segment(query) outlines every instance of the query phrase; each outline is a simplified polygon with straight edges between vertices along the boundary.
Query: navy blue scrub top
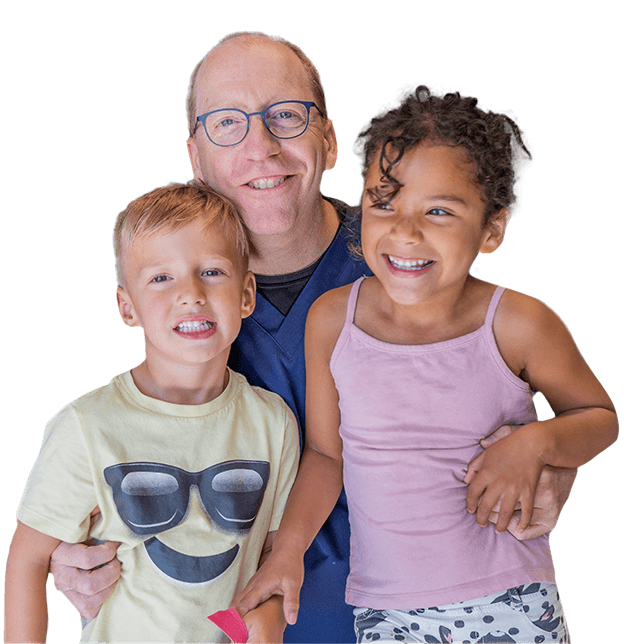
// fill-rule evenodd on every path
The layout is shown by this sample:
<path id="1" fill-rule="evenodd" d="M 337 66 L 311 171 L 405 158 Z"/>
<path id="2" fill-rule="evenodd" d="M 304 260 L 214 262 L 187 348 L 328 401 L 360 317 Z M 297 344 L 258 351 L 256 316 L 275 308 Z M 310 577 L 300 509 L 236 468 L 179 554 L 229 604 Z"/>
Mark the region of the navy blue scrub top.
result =
<path id="1" fill-rule="evenodd" d="M 305 418 L 305 382 L 304 333 L 307 314 L 312 303 L 325 292 L 353 282 L 361 276 L 372 274 L 363 260 L 356 259 L 347 249 L 347 244 L 352 238 L 348 229 L 342 222 L 334 238 L 315 271 L 286 316 L 281 313 L 258 292 L 255 312 L 243 321 L 241 331 L 231 350 L 229 366 L 247 377 L 250 384 L 268 389 L 281 395 L 293 411 L 299 423 L 302 446 L 304 437 L 301 429 Z M 353 609 L 346 604 L 344 599 L 349 557 L 349 527 L 346 499 L 343 491 L 335 508 L 305 555 L 305 578 L 300 597 L 301 605 L 297 624 L 286 628 L 284 642 L 355 642 Z M 346 206 L 340 202 L 331 200 L 337 211 L 344 216 Z"/>

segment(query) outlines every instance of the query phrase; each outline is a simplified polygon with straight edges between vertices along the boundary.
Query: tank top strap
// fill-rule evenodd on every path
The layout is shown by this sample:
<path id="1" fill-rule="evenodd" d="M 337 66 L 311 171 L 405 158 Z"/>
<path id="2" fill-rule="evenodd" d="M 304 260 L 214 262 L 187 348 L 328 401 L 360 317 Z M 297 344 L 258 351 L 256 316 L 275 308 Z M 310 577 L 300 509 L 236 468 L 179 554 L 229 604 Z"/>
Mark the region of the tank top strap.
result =
<path id="1" fill-rule="evenodd" d="M 347 309 L 345 319 L 345 323 L 344 328 L 347 328 L 353 325 L 356 305 L 360 287 L 365 278 L 364 276 L 357 279 L 353 284 L 351 288 L 347 305 Z"/>
<path id="2" fill-rule="evenodd" d="M 493 321 L 496 311 L 497 307 L 502 296 L 505 290 L 505 287 L 497 286 L 491 298 L 486 315 L 485 321 L 484 325 L 486 329 L 490 330 L 492 329 Z"/>

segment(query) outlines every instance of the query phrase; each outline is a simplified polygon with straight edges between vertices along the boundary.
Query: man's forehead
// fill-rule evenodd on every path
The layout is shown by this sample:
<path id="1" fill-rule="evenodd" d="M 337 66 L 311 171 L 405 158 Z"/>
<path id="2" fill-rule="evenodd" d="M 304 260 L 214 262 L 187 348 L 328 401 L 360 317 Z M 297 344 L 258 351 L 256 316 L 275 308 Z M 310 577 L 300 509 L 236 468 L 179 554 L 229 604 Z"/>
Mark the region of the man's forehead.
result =
<path id="1" fill-rule="evenodd" d="M 252 108 L 251 103 L 290 99 L 304 100 L 313 98 L 309 77 L 301 60 L 284 44 L 267 38 L 256 36 L 250 38 L 242 36 L 224 42 L 209 53 L 200 66 L 196 80 L 196 98 L 198 107 L 212 109 L 226 106 L 221 104 L 224 100 L 237 101 L 242 105 L 232 104 L 227 106 Z"/>

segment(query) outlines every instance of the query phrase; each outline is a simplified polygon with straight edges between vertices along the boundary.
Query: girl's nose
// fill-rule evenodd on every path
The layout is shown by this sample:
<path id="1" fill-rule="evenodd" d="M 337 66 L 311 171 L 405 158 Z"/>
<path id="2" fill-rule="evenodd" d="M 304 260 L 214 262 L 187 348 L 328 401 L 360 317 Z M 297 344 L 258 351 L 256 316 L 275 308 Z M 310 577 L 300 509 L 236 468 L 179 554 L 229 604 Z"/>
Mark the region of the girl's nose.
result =
<path id="1" fill-rule="evenodd" d="M 403 243 L 413 244 L 422 242 L 424 238 L 423 232 L 416 217 L 408 215 L 404 215 L 398 214 L 394 222 L 391 232 L 392 236 Z"/>

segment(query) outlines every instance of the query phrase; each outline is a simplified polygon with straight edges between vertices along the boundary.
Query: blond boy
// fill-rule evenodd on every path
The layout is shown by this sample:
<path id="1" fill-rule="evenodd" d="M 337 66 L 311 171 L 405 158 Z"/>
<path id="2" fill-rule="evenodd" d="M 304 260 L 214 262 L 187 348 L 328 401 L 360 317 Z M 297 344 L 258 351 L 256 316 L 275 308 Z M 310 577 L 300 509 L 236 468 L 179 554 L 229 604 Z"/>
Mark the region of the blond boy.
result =
<path id="1" fill-rule="evenodd" d="M 122 542 L 117 553 L 122 565 L 122 578 L 96 618 L 85 624 L 81 641 L 220 641 L 222 634 L 205 616 L 227 607 L 258 566 L 276 531 L 298 463 L 298 433 L 292 413 L 277 395 L 249 386 L 245 379 L 227 368 L 228 353 L 243 320 L 255 306 L 255 278 L 247 269 L 248 245 L 244 229 L 232 205 L 210 189 L 187 185 L 173 185 L 153 191 L 132 202 L 118 218 L 115 233 L 119 311 L 126 325 L 144 329 L 146 357 L 140 365 L 65 407 L 47 426 L 41 453 L 32 472 L 18 512 L 18 525 L 9 555 L 5 601 L 5 641 L 45 641 L 47 623 L 45 586 L 50 556 L 59 541 L 82 542 L 88 536 L 90 511 L 98 505 L 102 516 L 91 532 L 91 537 Z M 251 641 L 278 641 L 283 627 L 276 599 L 245 616 Z"/>

